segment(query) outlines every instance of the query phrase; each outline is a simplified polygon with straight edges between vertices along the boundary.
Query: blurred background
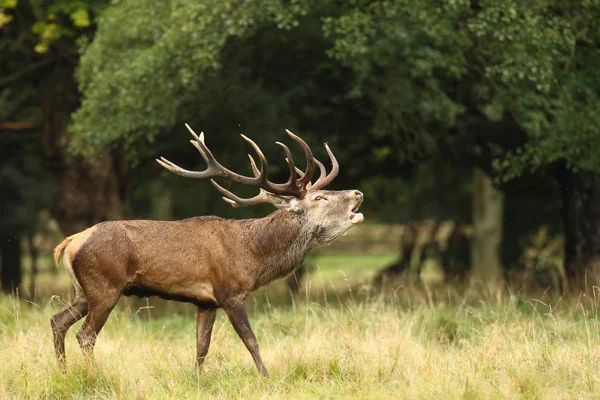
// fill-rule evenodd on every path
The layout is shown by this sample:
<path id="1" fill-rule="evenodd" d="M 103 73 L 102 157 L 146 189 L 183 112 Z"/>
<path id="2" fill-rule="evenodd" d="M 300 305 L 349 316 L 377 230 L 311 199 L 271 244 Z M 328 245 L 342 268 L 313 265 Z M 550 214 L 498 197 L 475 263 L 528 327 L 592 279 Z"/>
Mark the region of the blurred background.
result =
<path id="1" fill-rule="evenodd" d="M 143 3 L 132 0 L 0 0 L 0 280 L 3 292 L 37 300 L 70 290 L 64 272 L 55 268 L 50 252 L 62 239 L 100 221 L 115 219 L 174 219 L 210 214 L 233 218 L 261 217 L 271 211 L 266 207 L 231 209 L 207 181 L 190 180 L 168 173 L 153 160 L 161 155 L 189 169 L 204 169 L 203 159 L 190 145 L 184 123 L 206 133 L 206 142 L 222 164 L 240 173 L 251 174 L 246 155 L 251 149 L 238 135 L 243 132 L 259 144 L 270 162 L 270 180 L 287 180 L 287 166 L 274 141 L 286 139 L 286 127 L 307 140 L 320 160 L 328 160 L 322 144 L 328 141 L 342 168 L 331 189 L 359 188 L 366 196 L 362 209 L 367 223 L 352 229 L 345 237 L 312 255 L 284 290 L 301 291 L 303 279 L 310 275 L 387 287 L 446 288 L 479 283 L 509 290 L 561 294 L 577 292 L 595 283 L 600 243 L 600 2 L 592 0 L 487 1 L 479 0 L 314 1 L 292 0 L 182 0 Z M 237 194 L 252 194 L 244 187 L 233 187 Z M 300 163 L 301 149 L 292 148 Z"/>

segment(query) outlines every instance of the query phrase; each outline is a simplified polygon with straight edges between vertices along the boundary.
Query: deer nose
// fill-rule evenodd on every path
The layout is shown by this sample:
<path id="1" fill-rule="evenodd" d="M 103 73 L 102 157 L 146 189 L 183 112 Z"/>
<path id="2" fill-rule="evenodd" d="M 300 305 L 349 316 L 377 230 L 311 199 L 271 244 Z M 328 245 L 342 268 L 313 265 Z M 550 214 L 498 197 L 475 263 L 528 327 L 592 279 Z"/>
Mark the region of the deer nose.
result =
<path id="1" fill-rule="evenodd" d="M 363 193 L 357 190 L 355 192 L 355 196 L 360 200 L 362 201 L 364 196 L 363 197 Z"/>

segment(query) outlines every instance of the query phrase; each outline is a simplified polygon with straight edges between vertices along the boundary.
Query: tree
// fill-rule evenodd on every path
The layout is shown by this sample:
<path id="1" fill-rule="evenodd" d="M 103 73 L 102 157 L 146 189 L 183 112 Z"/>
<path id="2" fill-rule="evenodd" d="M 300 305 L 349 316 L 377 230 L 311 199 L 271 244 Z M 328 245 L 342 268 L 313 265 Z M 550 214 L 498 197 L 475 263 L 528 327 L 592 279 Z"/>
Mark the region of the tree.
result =
<path id="1" fill-rule="evenodd" d="M 122 217 L 126 168 L 120 168 L 118 151 L 109 152 L 92 160 L 72 156 L 66 149 L 66 128 L 70 121 L 70 115 L 80 104 L 74 73 L 79 57 L 78 50 L 80 42 L 90 37 L 95 30 L 94 19 L 108 2 L 104 0 L 89 1 L 41 0 L 5 0 L 0 2 L 0 139 L 3 164 L 0 170 L 0 179 L 3 190 L 0 194 L 0 227 L 3 288 L 7 291 L 15 289 L 21 280 L 21 239 L 36 229 L 39 221 L 38 215 L 42 209 L 49 208 L 65 234 L 71 234 L 101 220 Z"/>
<path id="2" fill-rule="evenodd" d="M 500 249 L 502 239 L 503 193 L 493 186 L 492 179 L 482 169 L 476 168 L 474 174 L 473 224 L 475 229 L 474 236 L 474 243 L 472 251 L 472 271 L 471 276 L 472 280 L 485 282 L 496 289 L 500 289 L 503 275 L 502 271 Z"/>
<path id="3" fill-rule="evenodd" d="M 429 143 L 444 143 L 444 139 L 431 140 L 437 124 L 445 136 L 449 130 L 467 131 L 474 126 L 468 120 L 492 119 L 487 125 L 512 119 L 525 134 L 525 142 L 507 145 L 498 137 L 485 137 L 486 144 L 501 144 L 495 155 L 479 165 L 485 169 L 495 168 L 495 175 L 505 181 L 516 178 L 526 171 L 537 171 L 560 164 L 565 169 L 558 177 L 563 186 L 564 229 L 567 245 L 565 264 L 568 276 L 575 286 L 581 287 L 583 279 L 599 256 L 597 175 L 600 171 L 600 159 L 596 143 L 600 138 L 599 102 L 600 77 L 595 67 L 600 56 L 598 30 L 594 28 L 600 14 L 600 3 L 596 1 L 561 2 L 552 0 L 529 3 L 508 0 L 504 1 L 446 1 L 434 6 L 427 2 L 379 1 L 366 3 L 337 18 L 328 19 L 328 32 L 337 39 L 331 54 L 351 66 L 362 78 L 359 88 L 380 101 L 381 121 L 390 127 L 389 132 L 408 130 L 422 147 Z M 389 87 L 382 89 L 376 82 L 401 81 L 402 92 Z M 399 100 L 387 101 L 390 96 L 413 99 L 412 108 Z M 403 95 L 418 90 L 421 96 Z M 485 130 L 475 135 L 485 136 Z"/>
<path id="4" fill-rule="evenodd" d="M 6 1 L 2 10 L 2 36 L 0 50 L 0 58 L 8 61 L 2 64 L 2 78 L 0 82 L 1 101 L 14 111 L 4 113 L 5 120 L 17 123 L 25 121 L 39 122 L 46 168 L 52 171 L 59 189 L 52 205 L 52 212 L 64 233 L 71 234 L 101 219 L 112 219 L 123 216 L 122 200 L 126 169 L 120 166 L 118 153 L 108 152 L 91 160 L 75 157 L 66 151 L 64 144 L 68 139 L 65 135 L 67 126 L 71 121 L 70 115 L 80 104 L 74 73 L 79 58 L 78 49 L 79 43 L 94 34 L 94 17 L 106 5 L 106 1 L 55 1 Z M 13 112 L 16 110 L 29 110 L 28 114 Z"/>
<path id="5" fill-rule="evenodd" d="M 0 167 L 0 280 L 4 293 L 10 293 L 16 290 L 21 283 L 22 257 L 22 247 L 23 237 L 34 232 L 38 228 L 40 221 L 40 211 L 50 206 L 55 188 L 50 176 L 45 170 L 41 159 L 38 155 L 42 150 L 38 132 L 26 133 L 27 132 L 9 133 L 0 133 L 0 159 L 4 160 Z"/>
<path id="6" fill-rule="evenodd" d="M 581 178 L 581 193 L 594 193 L 594 178 L 600 170 L 596 141 L 599 137 L 598 102 L 598 30 L 594 28 L 600 12 L 598 0 L 519 2 L 515 0 L 490 1 L 448 0 L 434 3 L 423 0 L 322 2 L 269 0 L 264 2 L 210 1 L 183 1 L 142 8 L 133 0 L 124 0 L 110 6 L 99 21 L 98 33 L 83 54 L 78 74 L 83 100 L 73 119 L 71 149 L 87 156 L 123 145 L 132 159 L 144 159 L 153 152 L 146 143 L 164 140 L 182 118 L 196 120 L 216 134 L 212 140 L 231 141 L 227 133 L 242 129 L 273 135 L 272 128 L 282 122 L 293 123 L 319 137 L 330 132 L 345 132 L 335 138 L 342 146 L 353 176 L 410 174 L 418 164 L 430 158 L 453 159 L 455 163 L 481 168 L 500 182 L 563 165 L 567 172 Z M 589 249 L 566 254 L 586 254 L 572 257 L 584 260 L 572 268 L 571 279 L 577 282 L 597 255 L 595 223 L 584 229 L 576 228 L 595 203 L 592 199 L 589 205 L 564 214 L 568 247 Z"/>
<path id="7" fill-rule="evenodd" d="M 281 139 L 286 127 L 300 132 L 305 138 L 307 130 L 313 133 L 307 139 L 320 159 L 327 159 L 320 136 L 325 137 L 335 149 L 347 145 L 345 139 L 331 133 L 345 130 L 359 119 L 347 118 L 349 107 L 358 108 L 355 101 L 346 103 L 339 95 L 346 91 L 347 77 L 324 52 L 331 45 L 323 36 L 318 15 L 308 15 L 297 3 L 267 2 L 179 2 L 175 5 L 163 4 L 155 9 L 143 9 L 133 2 L 126 1 L 109 8 L 100 20 L 96 39 L 86 48 L 78 74 L 84 96 L 82 106 L 74 115 L 71 149 L 88 157 L 97 150 L 123 145 L 137 169 L 144 169 L 147 178 L 162 172 L 153 160 L 158 155 L 186 160 L 188 165 L 203 164 L 200 156 L 171 135 L 187 135 L 183 122 L 206 131 L 207 139 L 225 164 L 237 170 L 249 169 L 246 152 L 237 134 L 244 132 L 255 138 L 266 152 L 275 152 L 278 148 L 274 142 Z M 250 209 L 232 211 L 227 205 L 220 202 L 205 207 L 211 189 L 210 185 L 169 177 L 173 189 L 193 199 L 195 213 L 218 210 L 220 215 L 255 215 L 258 211 Z M 288 172 L 282 156 L 269 170 L 275 180 Z M 341 162 L 352 156 L 338 151 Z M 101 114 L 112 115 L 110 119 L 102 118 Z"/>

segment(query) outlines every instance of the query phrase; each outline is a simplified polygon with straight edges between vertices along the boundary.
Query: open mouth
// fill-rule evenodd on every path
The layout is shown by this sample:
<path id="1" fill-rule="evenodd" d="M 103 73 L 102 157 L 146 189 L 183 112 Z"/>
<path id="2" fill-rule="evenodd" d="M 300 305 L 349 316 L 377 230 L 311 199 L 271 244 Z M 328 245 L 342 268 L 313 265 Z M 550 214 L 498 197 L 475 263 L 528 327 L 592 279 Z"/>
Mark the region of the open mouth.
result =
<path id="1" fill-rule="evenodd" d="M 357 203 L 354 208 L 352 208 L 351 212 L 354 213 L 356 213 L 357 212 L 359 208 L 362 203 L 362 199 L 360 199 Z"/>
<path id="2" fill-rule="evenodd" d="M 357 212 L 359 208 L 362 203 L 362 199 L 359 199 L 357 203 L 355 205 L 350 211 L 350 220 L 354 223 L 359 223 L 363 222 L 364 218 L 363 214 L 361 213 L 357 213 Z"/>

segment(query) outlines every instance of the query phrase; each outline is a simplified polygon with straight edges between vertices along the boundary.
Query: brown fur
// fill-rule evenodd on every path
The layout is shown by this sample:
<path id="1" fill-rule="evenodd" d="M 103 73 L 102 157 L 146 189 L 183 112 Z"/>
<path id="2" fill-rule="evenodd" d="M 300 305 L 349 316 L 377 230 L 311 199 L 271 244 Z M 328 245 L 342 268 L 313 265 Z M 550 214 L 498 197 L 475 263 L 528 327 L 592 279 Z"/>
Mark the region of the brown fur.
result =
<path id="1" fill-rule="evenodd" d="M 67 271 L 71 268 L 75 286 L 79 288 L 72 303 L 53 317 L 52 323 L 56 353 L 60 360 L 64 360 L 64 337 L 69 327 L 87 314 L 85 323 L 77 337 L 84 352 L 91 354 L 97 336 L 112 309 L 121 295 L 158 296 L 169 299 L 194 303 L 198 306 L 197 339 L 197 360 L 199 366 L 206 357 L 214 316 L 210 309 L 223 308 L 253 357 L 260 372 L 266 375 L 266 370 L 259 355 L 257 342 L 249 324 L 244 304 L 246 297 L 258 288 L 293 272 L 302 262 L 311 249 L 325 244 L 347 231 L 353 224 L 362 222 L 362 215 L 350 212 L 359 205 L 363 195 L 356 191 L 318 191 L 306 198 L 294 200 L 294 211 L 278 210 L 263 218 L 237 221 L 213 217 L 198 217 L 177 221 L 152 221 L 144 220 L 103 222 L 66 239 L 54 251 L 55 260 L 58 264 L 62 254 Z"/>
<path id="2" fill-rule="evenodd" d="M 301 263 L 309 249 L 310 237 L 299 235 L 300 225 L 297 217 L 289 217 L 285 211 L 278 211 L 263 219 L 239 222 L 215 217 L 193 218 L 180 221 L 114 221 L 98 224 L 93 234 L 83 243 L 78 243 L 76 234 L 67 248 L 74 271 L 88 299 L 103 295 L 109 287 L 125 293 L 127 286 L 143 289 L 148 293 L 168 293 L 194 303 L 212 302 L 217 306 L 225 300 L 207 292 L 206 287 L 223 288 L 240 293 L 249 293 L 275 279 L 289 274 Z M 200 288 L 197 283 L 205 283 L 205 287 Z M 163 243 L 168 237 L 168 248 Z"/>

